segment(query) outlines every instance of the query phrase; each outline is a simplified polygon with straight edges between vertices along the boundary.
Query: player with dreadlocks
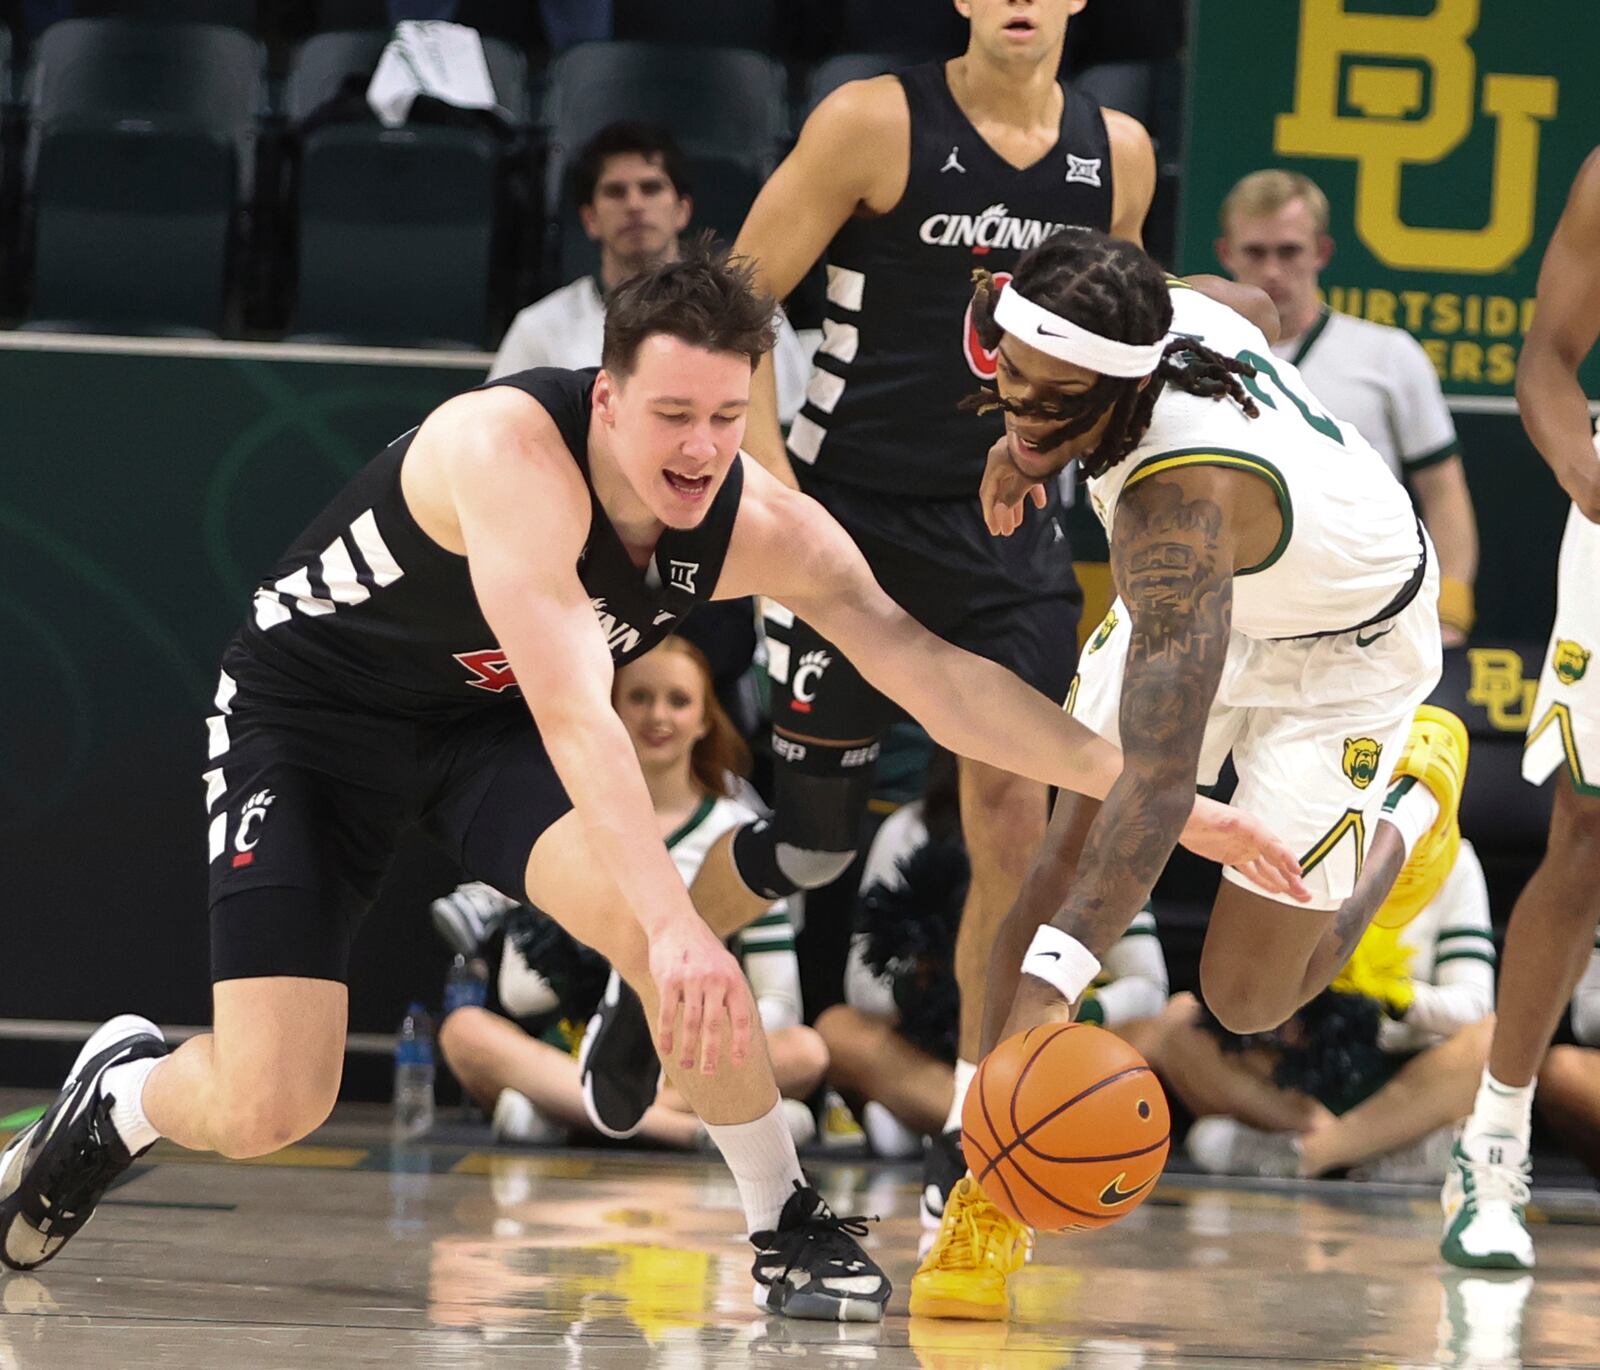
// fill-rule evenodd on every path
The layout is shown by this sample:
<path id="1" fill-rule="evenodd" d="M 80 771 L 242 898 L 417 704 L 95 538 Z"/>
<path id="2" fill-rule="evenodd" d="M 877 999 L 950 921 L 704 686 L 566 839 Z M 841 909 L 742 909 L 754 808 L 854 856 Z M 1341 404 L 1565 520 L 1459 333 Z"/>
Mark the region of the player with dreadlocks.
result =
<path id="1" fill-rule="evenodd" d="M 1326 414 L 1291 365 L 1270 355 L 1271 307 L 1258 291 L 1208 278 L 1174 282 L 1135 244 L 1069 228 L 1024 256 L 1009 281 L 979 276 L 972 310 L 982 343 L 997 350 L 997 387 L 968 403 L 1004 411 L 1007 433 L 991 450 L 980 497 L 991 532 L 1008 536 L 1054 476 L 1076 458 L 1107 536 L 1118 599 L 1086 648 L 1065 708 L 1125 751 L 1124 770 L 1104 802 L 1063 795 L 1040 853 L 993 948 L 986 1002 L 984 1050 L 1014 1032 L 1068 1016 L 1163 869 L 1198 784 L 1212 784 L 1230 752 L 1240 779 L 1234 804 L 1271 820 L 1301 859 L 1312 901 L 1293 904 L 1229 871 L 1214 903 L 1200 968 L 1204 1001 L 1226 1028 L 1244 1034 L 1276 1027 L 1329 984 L 1372 919 L 1396 927 L 1422 908 L 1447 873 L 1460 838 L 1456 815 L 1466 758 L 1466 732 L 1449 713 L 1421 707 L 1442 669 L 1435 556 L 1404 490 L 1356 430 Z M 912 1314 L 1004 1318 L 1007 1276 L 1022 1263 L 1031 1235 L 987 1202 L 969 1176 L 953 1192 L 938 1239 L 912 1282 Z M 1104 1212 L 1135 1197 L 1113 1187 L 1100 1197 Z"/>

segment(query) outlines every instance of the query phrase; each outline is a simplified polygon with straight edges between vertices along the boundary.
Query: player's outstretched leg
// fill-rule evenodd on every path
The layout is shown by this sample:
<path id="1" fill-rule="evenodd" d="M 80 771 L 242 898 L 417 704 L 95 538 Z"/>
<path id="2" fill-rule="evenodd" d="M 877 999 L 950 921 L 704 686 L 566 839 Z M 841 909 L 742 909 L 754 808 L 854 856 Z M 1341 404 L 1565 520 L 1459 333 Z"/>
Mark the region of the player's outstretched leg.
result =
<path id="1" fill-rule="evenodd" d="M 1600 798 L 1579 793 L 1569 781 L 1558 780 L 1545 858 L 1520 895 L 1511 916 L 1501 963 L 1494 1040 L 1473 1108 L 1454 1152 L 1441 1197 L 1445 1223 L 1440 1253 L 1450 1264 L 1472 1268 L 1529 1269 L 1534 1265 L 1534 1247 L 1524 1219 L 1531 1174 L 1529 1147 L 1535 1078 L 1560 1019 L 1589 960 L 1600 903 Z"/>
<path id="2" fill-rule="evenodd" d="M 104 1193 L 150 1143 L 130 1147 L 117 1128 L 118 1068 L 167 1054 L 161 1031 L 145 1018 L 123 1014 L 108 1021 L 91 1036 L 77 1058 L 56 1101 L 40 1120 L 17 1135 L 0 1157 L 0 1262 L 15 1270 L 30 1270 L 47 1262 L 87 1223 Z"/>

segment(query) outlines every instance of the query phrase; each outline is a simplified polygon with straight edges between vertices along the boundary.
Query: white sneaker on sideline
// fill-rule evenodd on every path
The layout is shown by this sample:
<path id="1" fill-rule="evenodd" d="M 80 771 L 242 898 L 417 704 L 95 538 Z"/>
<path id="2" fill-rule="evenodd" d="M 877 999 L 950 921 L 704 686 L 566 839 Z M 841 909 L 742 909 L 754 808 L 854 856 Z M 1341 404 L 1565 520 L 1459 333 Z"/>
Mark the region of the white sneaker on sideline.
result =
<path id="1" fill-rule="evenodd" d="M 492 1132 L 495 1140 L 530 1145 L 549 1145 L 566 1143 L 570 1136 L 570 1129 L 542 1112 L 525 1095 L 506 1087 L 497 1097 L 492 1117 Z"/>
<path id="2" fill-rule="evenodd" d="M 1292 1134 L 1263 1131 L 1224 1115 L 1200 1118 L 1191 1128 L 1186 1141 L 1186 1151 L 1191 1161 L 1200 1169 L 1210 1174 L 1279 1178 L 1293 1178 L 1297 1176 L 1300 1154 Z"/>

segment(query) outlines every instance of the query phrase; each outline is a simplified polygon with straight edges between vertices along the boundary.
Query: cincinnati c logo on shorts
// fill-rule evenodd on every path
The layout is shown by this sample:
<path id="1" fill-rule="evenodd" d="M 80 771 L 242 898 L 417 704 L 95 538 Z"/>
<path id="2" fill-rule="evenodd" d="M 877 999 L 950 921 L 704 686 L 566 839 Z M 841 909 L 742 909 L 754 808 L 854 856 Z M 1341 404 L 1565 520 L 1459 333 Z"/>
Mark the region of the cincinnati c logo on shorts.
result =
<path id="1" fill-rule="evenodd" d="M 1382 746 L 1371 737 L 1345 738 L 1343 749 L 1342 768 L 1348 779 L 1359 789 L 1364 790 L 1369 787 L 1377 773 Z"/>
<path id="2" fill-rule="evenodd" d="M 1118 617 L 1114 608 L 1109 610 L 1094 634 L 1086 650 L 1086 654 L 1092 653 L 1101 649 L 1117 627 Z"/>
<path id="3" fill-rule="evenodd" d="M 791 687 L 791 708 L 800 712 L 810 712 L 816 695 L 817 682 L 831 663 L 831 658 L 823 651 L 819 649 L 805 653 L 793 675 Z"/>
<path id="4" fill-rule="evenodd" d="M 1584 677 L 1592 653 L 1572 640 L 1557 639 L 1553 659 L 1553 667 L 1558 678 L 1563 684 L 1570 685 L 1576 684 Z"/>
<path id="5" fill-rule="evenodd" d="M 235 854 L 232 859 L 232 867 L 238 868 L 250 865 L 254 860 L 254 849 L 260 839 L 260 827 L 276 797 L 268 790 L 263 790 L 247 798 L 239 823 L 234 842 Z"/>

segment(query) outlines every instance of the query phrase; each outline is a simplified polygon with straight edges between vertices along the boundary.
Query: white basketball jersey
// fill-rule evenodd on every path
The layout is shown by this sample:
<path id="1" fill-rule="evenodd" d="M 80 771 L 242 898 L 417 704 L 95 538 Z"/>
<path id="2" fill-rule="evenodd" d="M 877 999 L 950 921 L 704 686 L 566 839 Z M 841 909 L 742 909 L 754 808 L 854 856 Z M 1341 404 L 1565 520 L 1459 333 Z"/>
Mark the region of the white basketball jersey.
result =
<path id="1" fill-rule="evenodd" d="M 1282 537 L 1261 563 L 1237 572 L 1233 587 L 1233 631 L 1250 638 L 1273 639 L 1338 633 L 1374 620 L 1417 574 L 1424 544 L 1410 499 L 1378 453 L 1355 430 L 1324 411 L 1291 364 L 1274 358 L 1264 334 L 1241 315 L 1194 289 L 1174 281 L 1172 334 L 1194 337 L 1216 351 L 1252 363 L 1258 374 L 1244 382 L 1258 404 L 1259 417 L 1249 418 L 1233 400 L 1198 398 L 1169 385 L 1156 402 L 1151 425 L 1138 447 L 1110 471 L 1087 484 L 1094 509 L 1111 537 L 1122 490 L 1161 472 L 1197 465 L 1217 465 L 1251 472 L 1268 482 L 1277 496 L 1283 518 Z"/>

